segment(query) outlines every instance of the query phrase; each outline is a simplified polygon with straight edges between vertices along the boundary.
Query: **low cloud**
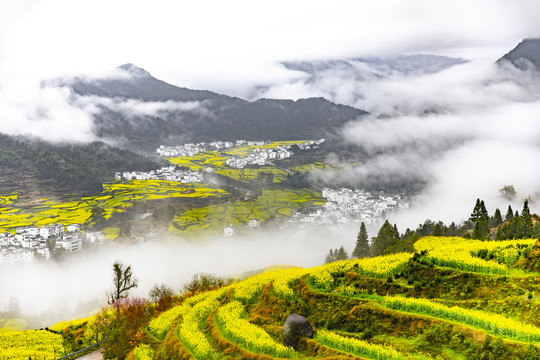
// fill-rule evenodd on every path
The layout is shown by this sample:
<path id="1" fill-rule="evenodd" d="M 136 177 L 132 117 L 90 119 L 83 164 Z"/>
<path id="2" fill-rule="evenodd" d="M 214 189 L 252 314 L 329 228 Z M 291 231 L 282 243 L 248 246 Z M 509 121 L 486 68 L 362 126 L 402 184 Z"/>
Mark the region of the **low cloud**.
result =
<path id="1" fill-rule="evenodd" d="M 0 90 L 0 132 L 11 135 L 19 135 L 32 137 L 54 142 L 87 142 L 95 139 L 92 129 L 93 121 L 91 114 L 80 108 L 71 104 L 71 90 L 65 87 L 54 87 L 42 86 L 39 82 L 27 81 L 5 83 Z"/>
<path id="2" fill-rule="evenodd" d="M 0 307 L 6 306 L 12 296 L 17 298 L 23 313 L 27 314 L 40 315 L 49 325 L 55 321 L 69 319 L 106 305 L 106 293 L 112 285 L 112 264 L 117 260 L 132 266 L 133 274 L 139 281 L 139 287 L 130 291 L 133 296 L 148 297 L 148 292 L 155 283 L 164 283 L 171 287 L 178 293 L 183 285 L 190 280 L 195 273 L 214 273 L 220 276 L 237 276 L 248 271 L 259 270 L 267 266 L 281 264 L 308 267 L 322 264 L 329 249 L 344 245 L 349 253 L 353 249 L 358 229 L 354 226 L 335 229 L 341 236 L 332 236 L 328 229 L 322 232 L 286 229 L 269 232 L 261 231 L 253 232 L 250 236 L 227 238 L 222 237 L 194 242 L 171 238 L 161 241 L 147 242 L 130 245 L 114 244 L 104 245 L 95 252 L 70 258 L 58 264 L 52 261 L 13 266 L 0 266 Z"/>
<path id="3" fill-rule="evenodd" d="M 498 191 L 503 185 L 512 184 L 518 191 L 518 201 L 540 191 L 540 170 L 534 164 L 540 156 L 540 127 L 538 120 L 540 113 L 540 93 L 537 85 L 538 74 L 533 72 L 521 72 L 507 65 L 499 66 L 483 63 L 472 63 L 454 67 L 437 74 L 408 79 L 386 80 L 373 84 L 372 91 L 361 100 L 374 115 L 369 119 L 352 123 L 344 130 L 343 135 L 348 142 L 356 144 L 369 153 L 375 154 L 369 162 L 352 170 L 353 174 L 360 174 L 364 179 L 405 177 L 411 174 L 426 182 L 426 186 L 420 194 L 415 207 L 401 218 L 405 226 L 413 226 L 427 218 L 449 222 L 466 219 L 477 197 L 484 199 L 491 212 L 497 207 L 505 208 L 508 204 L 499 196 Z M 383 170 L 389 155 L 397 166 Z"/>
<path id="4" fill-rule="evenodd" d="M 102 108 L 106 108 L 114 112 L 120 113 L 127 118 L 131 118 L 143 116 L 149 116 L 154 117 L 165 116 L 172 112 L 190 112 L 197 113 L 204 116 L 214 116 L 205 106 L 205 101 L 194 101 L 180 102 L 171 100 L 159 102 L 141 101 L 133 99 L 108 98 L 96 96 L 75 96 L 72 105 L 78 107 L 91 114 L 96 114 L 100 112 Z"/>
<path id="5" fill-rule="evenodd" d="M 264 93 L 280 97 L 299 95 L 324 96 L 331 100 L 370 111 L 370 116 L 350 123 L 341 132 L 346 143 L 357 145 L 361 155 L 360 164 L 352 166 L 343 163 L 343 170 L 326 178 L 329 184 L 349 184 L 374 190 L 412 191 L 416 193 L 415 206 L 397 219 L 401 227 L 413 227 L 427 218 L 449 222 L 467 219 L 477 197 L 484 199 L 491 212 L 497 207 L 505 209 L 508 204 L 497 191 L 505 185 L 513 184 L 519 194 L 513 208 L 520 208 L 524 197 L 532 196 L 534 209 L 535 194 L 540 193 L 540 171 L 535 164 L 540 156 L 540 75 L 535 69 L 519 70 L 509 63 L 496 64 L 491 61 L 475 60 L 434 72 L 418 72 L 388 71 L 380 76 L 374 76 L 376 69 L 372 66 L 362 69 L 341 63 L 326 62 L 328 67 L 314 70 L 306 65 L 303 74 L 291 82 L 264 89 Z"/>

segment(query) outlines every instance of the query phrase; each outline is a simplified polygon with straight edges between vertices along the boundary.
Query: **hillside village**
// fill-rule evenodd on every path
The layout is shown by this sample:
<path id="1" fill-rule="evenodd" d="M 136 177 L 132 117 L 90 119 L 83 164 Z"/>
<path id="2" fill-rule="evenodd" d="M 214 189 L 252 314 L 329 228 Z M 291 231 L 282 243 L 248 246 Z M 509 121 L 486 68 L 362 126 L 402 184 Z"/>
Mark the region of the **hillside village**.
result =
<path id="1" fill-rule="evenodd" d="M 294 224 L 305 225 L 303 224 L 323 225 L 346 224 L 352 222 L 358 223 L 363 222 L 367 225 L 374 224 L 400 209 L 408 209 L 410 205 L 400 194 L 388 195 L 381 191 L 375 195 L 362 189 L 356 189 L 354 190 L 346 188 L 334 189 L 324 187 L 322 190 L 322 197 L 326 199 L 326 203 L 321 206 L 306 208 L 300 211 L 295 211 L 292 216 L 286 222 L 286 224 Z M 224 226 L 223 233 L 224 237 L 230 237 L 236 234 L 235 228 L 231 225 Z M 256 228 L 260 226 L 260 219 L 256 218 L 252 218 L 247 225 L 250 228 Z"/>
<path id="2" fill-rule="evenodd" d="M 253 152 L 244 157 L 232 156 L 225 161 L 226 165 L 233 168 L 243 168 L 248 165 L 258 165 L 263 166 L 270 160 L 279 160 L 288 158 L 293 155 L 291 148 L 294 144 L 284 145 L 279 145 L 271 149 L 262 147 L 269 142 L 261 141 L 238 140 L 235 142 L 219 141 L 208 143 L 200 143 L 194 144 L 190 143 L 179 146 L 172 147 L 161 145 L 156 151 L 159 156 L 168 157 L 193 156 L 200 152 L 217 151 L 219 155 L 223 155 L 220 151 L 231 149 L 235 147 L 246 146 L 253 146 Z M 311 140 L 296 144 L 301 150 L 308 150 L 312 148 L 316 148 L 326 140 L 324 139 Z"/>
<path id="3" fill-rule="evenodd" d="M 351 222 L 363 222 L 368 225 L 376 222 L 380 219 L 399 209 L 408 209 L 409 203 L 400 195 L 387 195 L 382 192 L 374 195 L 362 189 L 356 189 L 354 190 L 346 188 L 336 189 L 322 188 L 322 197 L 326 199 L 326 203 L 321 207 L 307 209 L 302 212 L 295 212 L 289 222 L 296 223 L 331 224 L 340 223 L 345 224 Z"/>
<path id="4" fill-rule="evenodd" d="M 234 156 L 226 159 L 225 163 L 228 167 L 242 169 L 249 165 L 256 165 L 263 166 L 272 160 L 280 160 L 288 158 L 294 155 L 291 150 L 292 144 L 288 145 L 279 145 L 272 149 L 261 147 L 269 143 L 264 141 L 257 141 L 237 140 L 236 142 L 220 141 L 208 143 L 189 143 L 177 146 L 168 146 L 162 145 L 156 150 L 157 156 L 168 157 L 181 157 L 194 156 L 200 152 L 217 151 L 219 156 L 224 154 L 221 151 L 230 149 L 241 146 L 253 146 L 253 152 L 244 157 Z M 185 183 L 204 182 L 203 172 L 185 170 L 181 170 L 175 166 L 169 166 L 146 172 L 139 171 L 115 172 L 115 179 L 134 180 L 161 180 Z M 296 144 L 301 150 L 308 150 L 312 148 L 316 148 L 326 140 L 324 139 L 318 139 Z M 211 166 L 207 171 L 212 172 Z"/>
<path id="5" fill-rule="evenodd" d="M 70 224 L 66 226 L 60 223 L 53 223 L 40 228 L 37 226 L 26 226 L 16 228 L 14 234 L 8 232 L 0 233 L 0 265 L 28 263 L 39 257 L 46 260 L 50 259 L 54 252 L 61 248 L 70 253 L 80 252 L 83 248 L 83 243 L 91 243 L 102 244 L 104 240 L 104 235 L 100 232 L 87 232 L 83 234 L 79 224 Z"/>
<path id="6" fill-rule="evenodd" d="M 115 174 L 115 178 L 119 179 L 132 180 L 161 180 L 177 182 L 184 183 L 194 183 L 203 181 L 203 174 L 199 172 L 195 171 L 186 171 L 177 169 L 176 166 L 168 166 L 156 170 L 152 170 L 148 172 L 143 172 L 137 171 L 117 173 Z"/>

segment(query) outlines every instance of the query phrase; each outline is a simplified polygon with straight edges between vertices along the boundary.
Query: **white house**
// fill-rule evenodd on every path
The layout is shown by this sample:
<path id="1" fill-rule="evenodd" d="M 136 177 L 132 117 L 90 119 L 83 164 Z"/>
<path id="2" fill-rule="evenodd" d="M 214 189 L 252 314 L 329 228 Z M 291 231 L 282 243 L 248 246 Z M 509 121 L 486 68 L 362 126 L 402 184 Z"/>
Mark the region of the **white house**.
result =
<path id="1" fill-rule="evenodd" d="M 44 259 L 49 259 L 51 254 L 49 248 L 45 246 L 40 247 L 36 248 L 36 252 L 42 256 L 43 256 Z"/>
<path id="2" fill-rule="evenodd" d="M 58 248 L 62 247 L 66 250 L 70 252 L 78 252 L 82 250 L 82 240 L 81 240 L 76 237 L 65 237 L 65 238 L 56 242 L 56 247 Z"/>
<path id="3" fill-rule="evenodd" d="M 16 234 L 27 234 L 31 236 L 38 236 L 40 231 L 39 227 L 35 226 L 23 226 L 25 227 L 20 227 L 16 228 Z"/>
<path id="4" fill-rule="evenodd" d="M 93 243 L 97 242 L 99 244 L 103 244 L 104 240 L 104 234 L 98 231 L 96 232 L 87 232 L 86 235 L 86 241 Z"/>
<path id="5" fill-rule="evenodd" d="M 249 219 L 248 226 L 252 228 L 259 227 L 260 225 L 260 219 L 258 218 L 251 218 L 253 219 Z"/>
<path id="6" fill-rule="evenodd" d="M 235 234 L 234 229 L 232 225 L 229 225 L 224 228 L 224 237 L 230 237 L 234 235 Z"/>
<path id="7" fill-rule="evenodd" d="M 80 224 L 68 224 L 66 228 L 67 232 L 76 232 L 80 230 Z"/>

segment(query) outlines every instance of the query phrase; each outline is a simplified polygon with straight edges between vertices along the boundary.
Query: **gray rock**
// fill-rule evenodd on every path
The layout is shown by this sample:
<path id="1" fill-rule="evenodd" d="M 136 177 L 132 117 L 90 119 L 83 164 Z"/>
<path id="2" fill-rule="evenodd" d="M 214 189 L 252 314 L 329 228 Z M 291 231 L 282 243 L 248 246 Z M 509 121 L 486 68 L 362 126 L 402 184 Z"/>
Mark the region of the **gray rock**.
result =
<path id="1" fill-rule="evenodd" d="M 313 338 L 313 329 L 311 325 L 308 320 L 304 317 L 298 314 L 293 313 L 288 316 L 282 328 L 283 345 L 289 346 L 296 350 L 301 337 Z"/>

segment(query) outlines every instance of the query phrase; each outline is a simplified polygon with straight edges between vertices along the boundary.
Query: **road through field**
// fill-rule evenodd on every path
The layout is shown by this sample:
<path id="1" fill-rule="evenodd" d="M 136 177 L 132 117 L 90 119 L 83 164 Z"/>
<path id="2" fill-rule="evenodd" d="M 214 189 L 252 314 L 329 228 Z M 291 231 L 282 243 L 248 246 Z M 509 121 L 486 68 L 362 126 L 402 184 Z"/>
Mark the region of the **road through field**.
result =
<path id="1" fill-rule="evenodd" d="M 103 360 L 103 348 L 101 348 L 80 358 L 78 359 L 81 360 Z"/>

